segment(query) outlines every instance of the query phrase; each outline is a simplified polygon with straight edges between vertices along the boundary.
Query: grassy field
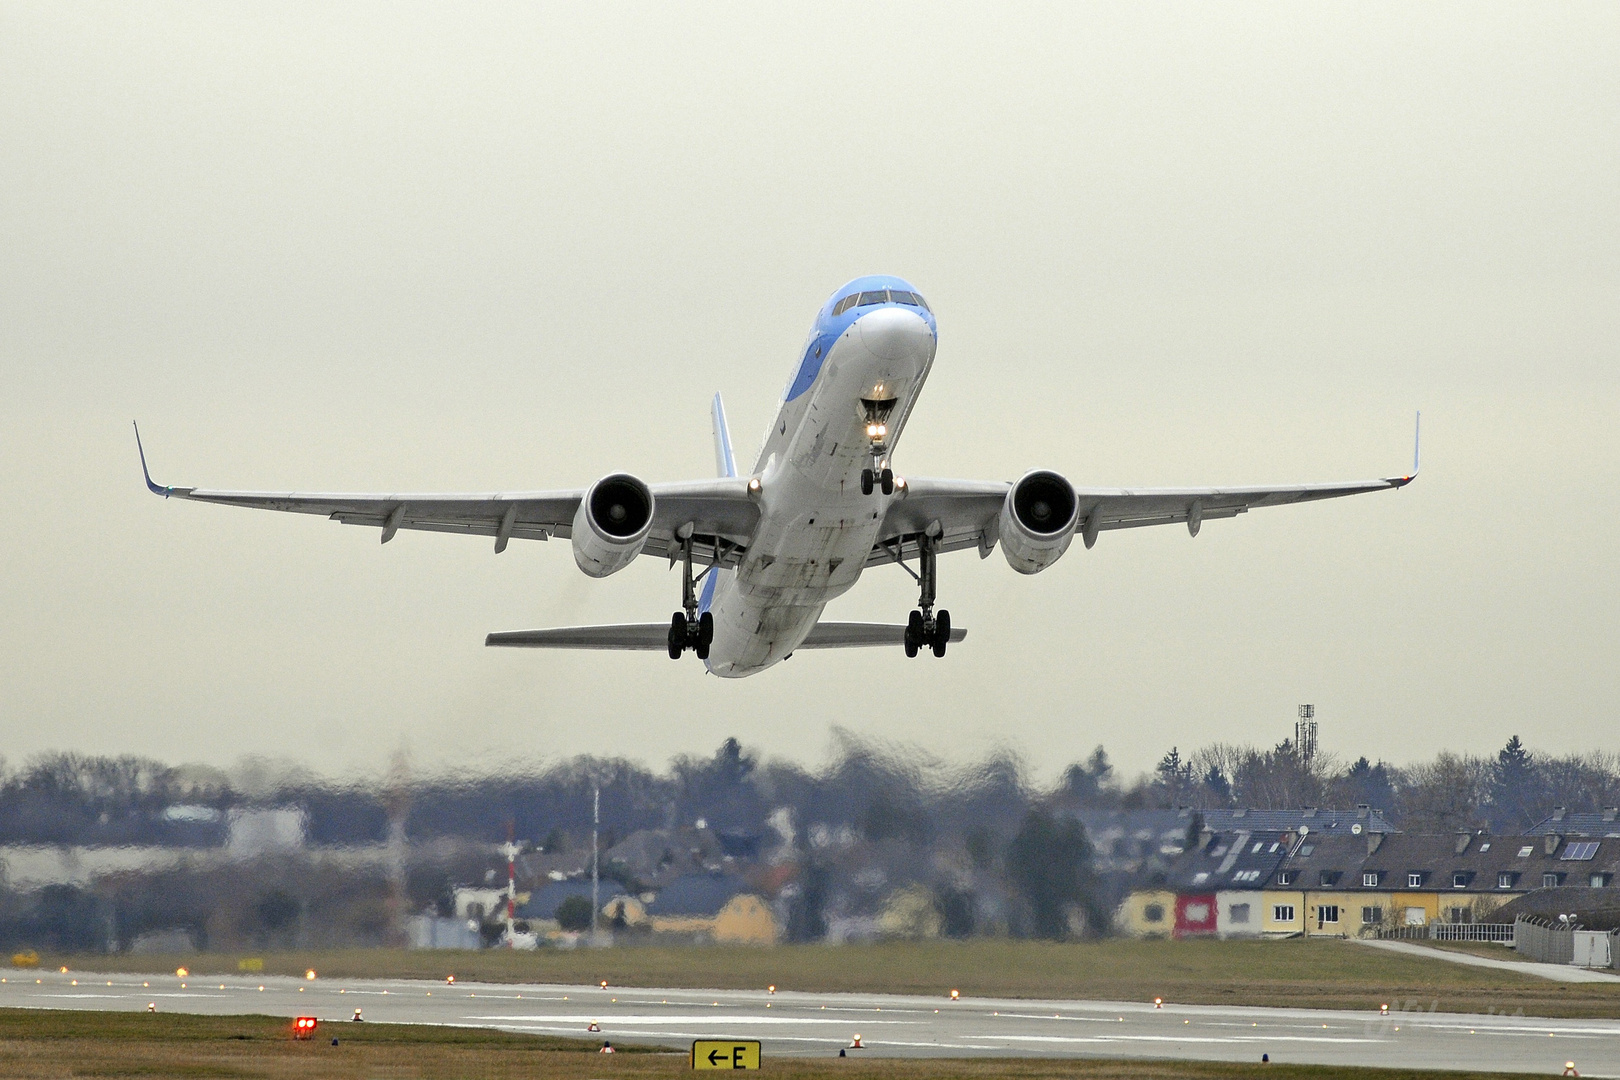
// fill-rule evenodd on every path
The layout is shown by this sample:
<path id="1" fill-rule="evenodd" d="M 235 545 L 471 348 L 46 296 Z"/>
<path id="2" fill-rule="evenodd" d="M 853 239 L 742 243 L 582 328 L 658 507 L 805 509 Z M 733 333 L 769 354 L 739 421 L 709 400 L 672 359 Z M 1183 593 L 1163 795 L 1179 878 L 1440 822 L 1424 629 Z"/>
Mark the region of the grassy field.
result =
<path id="1" fill-rule="evenodd" d="M 544 1080 L 586 1077 L 668 1078 L 692 1076 L 685 1053 L 625 1050 L 610 1057 L 598 1054 L 594 1043 L 462 1029 L 377 1024 L 330 1026 L 305 1043 L 292 1041 L 287 1020 L 255 1016 L 217 1017 L 0 1009 L 0 1075 L 19 1078 L 116 1077 L 279 1078 L 410 1078 L 414 1080 Z M 874 1080 L 1225 1080 L 1255 1076 L 1260 1066 L 1150 1061 L 983 1059 L 968 1060 L 792 1059 L 767 1057 L 761 1072 L 785 1080 L 822 1080 L 833 1076 Z M 1263 1074 L 1272 1080 L 1447 1080 L 1483 1074 L 1400 1071 L 1270 1064 Z"/>
<path id="2" fill-rule="evenodd" d="M 1513 973 L 1407 956 L 1339 941 L 1107 941 L 1084 943 L 1054 943 L 985 939 L 961 942 L 880 943 L 856 946 L 703 947 L 699 948 L 625 947 L 604 949 L 456 952 L 366 950 L 264 954 L 265 973 L 297 975 L 312 967 L 325 977 L 396 977 L 441 979 L 450 973 L 465 981 L 593 983 L 605 979 L 615 986 L 746 988 L 774 984 L 783 990 L 887 992 L 944 996 L 953 987 L 970 996 L 1143 1000 L 1159 997 L 1171 1002 L 1367 1009 L 1386 1003 L 1452 1011 L 1512 1013 L 1561 1017 L 1620 1017 L 1620 984 L 1563 984 Z M 125 972 L 167 971 L 182 963 L 198 974 L 236 974 L 239 954 L 177 957 L 142 955 L 46 957 L 42 966 Z"/>

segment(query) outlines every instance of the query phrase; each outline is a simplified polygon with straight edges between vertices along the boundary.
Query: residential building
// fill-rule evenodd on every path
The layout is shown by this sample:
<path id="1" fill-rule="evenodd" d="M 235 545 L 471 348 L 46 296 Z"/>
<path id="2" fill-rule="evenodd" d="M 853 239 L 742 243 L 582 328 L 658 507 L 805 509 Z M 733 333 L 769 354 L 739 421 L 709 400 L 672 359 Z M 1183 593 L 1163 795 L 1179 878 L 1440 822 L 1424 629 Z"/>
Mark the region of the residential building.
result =
<path id="1" fill-rule="evenodd" d="M 1494 921 L 1496 909 L 1515 897 L 1539 889 L 1581 888 L 1620 898 L 1620 838 L 1591 839 L 1558 835 L 1499 837 L 1469 832 L 1435 835 L 1372 832 L 1326 835 L 1306 831 L 1247 837 L 1243 857 L 1222 873 L 1237 834 L 1223 846 L 1220 834 L 1209 833 L 1174 863 L 1164 886 L 1137 889 L 1120 905 L 1119 926 L 1126 933 L 1186 936 L 1207 933 L 1229 935 L 1245 924 L 1268 936 L 1357 936 L 1392 928 Z M 1234 881 L 1240 868 L 1262 871 L 1260 884 Z M 1238 925 L 1230 916 L 1245 904 L 1252 922 Z"/>
<path id="2" fill-rule="evenodd" d="M 1555 809 L 1551 815 L 1528 830 L 1527 835 L 1536 836 L 1550 834 L 1566 836 L 1620 838 L 1620 808 L 1609 807 L 1599 811 L 1570 813 L 1563 806 Z"/>

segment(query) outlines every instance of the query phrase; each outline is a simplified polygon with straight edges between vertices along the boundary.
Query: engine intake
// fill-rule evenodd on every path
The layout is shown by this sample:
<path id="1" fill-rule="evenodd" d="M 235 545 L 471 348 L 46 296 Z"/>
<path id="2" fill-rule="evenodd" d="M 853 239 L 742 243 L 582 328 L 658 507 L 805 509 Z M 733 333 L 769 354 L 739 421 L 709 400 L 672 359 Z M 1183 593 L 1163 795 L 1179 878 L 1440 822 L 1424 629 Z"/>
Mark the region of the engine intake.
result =
<path id="1" fill-rule="evenodd" d="M 634 476 L 622 473 L 607 476 L 593 484 L 579 504 L 572 527 L 572 544 L 577 565 L 588 576 L 599 578 L 615 573 L 634 561 L 646 544 L 654 514 L 654 498 L 647 484 Z"/>
<path id="2" fill-rule="evenodd" d="M 1005 558 L 1012 568 L 1023 574 L 1034 574 L 1052 565 L 1068 548 L 1074 537 L 1078 511 L 1078 501 L 1072 485 L 1061 475 L 1051 471 L 1038 470 L 1029 472 L 1009 489 L 1000 518 L 1000 541 Z"/>

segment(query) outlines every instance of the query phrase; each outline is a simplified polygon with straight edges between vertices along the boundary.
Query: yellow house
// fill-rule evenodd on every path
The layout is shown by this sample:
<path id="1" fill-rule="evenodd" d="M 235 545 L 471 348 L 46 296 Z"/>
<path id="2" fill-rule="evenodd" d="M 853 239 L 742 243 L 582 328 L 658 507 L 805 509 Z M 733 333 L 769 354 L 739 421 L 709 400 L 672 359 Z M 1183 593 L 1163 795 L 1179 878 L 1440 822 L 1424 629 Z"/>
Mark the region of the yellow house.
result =
<path id="1" fill-rule="evenodd" d="M 1176 893 L 1163 889 L 1151 889 L 1132 892 L 1122 901 L 1115 914 L 1115 923 L 1120 932 L 1135 937 L 1170 937 L 1174 929 Z"/>
<path id="2" fill-rule="evenodd" d="M 656 933 L 671 933 L 705 935 L 718 943 L 774 945 L 780 935 L 773 914 L 764 900 L 753 894 L 739 894 L 732 897 L 713 915 L 692 914 L 652 915 L 649 920 L 650 929 Z"/>
<path id="3" fill-rule="evenodd" d="M 761 897 L 753 894 L 739 894 L 727 902 L 714 919 L 713 937 L 716 942 L 739 944 L 772 945 L 778 941 L 779 931 L 770 908 Z"/>
<path id="4" fill-rule="evenodd" d="M 1262 891 L 1261 912 L 1261 931 L 1263 935 L 1274 935 L 1303 934 L 1306 928 L 1305 892 L 1282 888 L 1269 888 Z"/>

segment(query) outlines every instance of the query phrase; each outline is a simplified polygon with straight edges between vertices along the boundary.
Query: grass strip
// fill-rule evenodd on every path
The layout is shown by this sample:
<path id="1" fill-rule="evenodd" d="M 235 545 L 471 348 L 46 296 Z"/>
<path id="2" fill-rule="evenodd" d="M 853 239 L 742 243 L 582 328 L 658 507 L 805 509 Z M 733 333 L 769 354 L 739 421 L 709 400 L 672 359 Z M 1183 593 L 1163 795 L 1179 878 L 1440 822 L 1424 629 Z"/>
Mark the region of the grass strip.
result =
<path id="1" fill-rule="evenodd" d="M 626 1047 L 611 1057 L 599 1054 L 595 1042 L 460 1028 L 381 1024 L 328 1024 L 309 1041 L 294 1041 L 286 1018 L 43 1010 L 0 1010 L 0 1075 L 19 1078 L 116 1077 L 326 1078 L 341 1080 L 396 1077 L 417 1080 L 545 1080 L 586 1077 L 668 1078 L 691 1075 L 685 1053 Z M 1256 1077 L 1260 1065 L 1144 1060 L 768 1058 L 761 1072 L 785 1080 L 831 1080 L 836 1077 L 882 1080 L 1211 1080 Z M 1262 1074 L 1270 1080 L 1445 1080 L 1509 1075 L 1272 1064 Z"/>

